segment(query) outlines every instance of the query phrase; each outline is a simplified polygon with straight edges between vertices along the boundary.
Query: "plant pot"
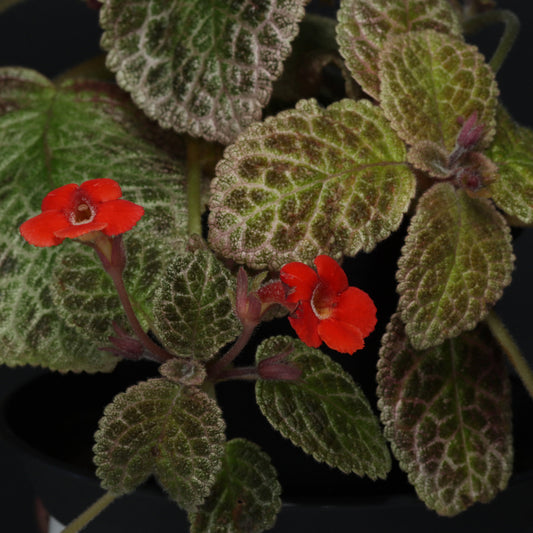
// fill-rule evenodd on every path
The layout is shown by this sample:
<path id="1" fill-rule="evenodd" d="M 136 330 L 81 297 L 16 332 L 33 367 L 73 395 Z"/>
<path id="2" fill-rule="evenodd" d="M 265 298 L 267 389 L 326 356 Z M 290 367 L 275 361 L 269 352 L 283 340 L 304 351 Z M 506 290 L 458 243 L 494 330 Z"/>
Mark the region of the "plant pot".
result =
<path id="1" fill-rule="evenodd" d="M 516 446 L 515 473 L 508 488 L 489 504 L 479 504 L 455 518 L 443 518 L 428 510 L 417 499 L 401 472 L 394 470 L 386 481 L 373 482 L 353 475 L 348 476 L 313 461 L 264 424 L 245 406 L 253 406 L 253 391 L 246 383 L 230 392 L 220 389 L 221 403 L 240 411 L 239 421 L 229 420 L 228 433 L 253 438 L 272 456 L 282 482 L 284 505 L 273 532 L 280 533 L 335 531 L 339 533 L 355 531 L 389 532 L 393 526 L 395 531 L 424 532 L 470 532 L 533 531 L 533 512 L 529 503 L 533 492 L 533 465 L 528 455 L 533 445 L 533 433 L 530 423 L 533 405 L 519 384 L 514 383 L 515 436 Z M 115 393 L 136 382 L 150 367 L 143 365 L 121 364 L 113 374 L 92 376 L 44 374 L 22 386 L 5 400 L 2 412 L 2 432 L 5 438 L 20 454 L 36 493 L 52 517 L 50 533 L 60 531 L 58 524 L 66 524 L 103 494 L 91 465 L 92 436 L 103 407 Z M 118 499 L 86 528 L 87 533 L 176 533 L 188 531 L 187 516 L 150 480 L 134 493 Z"/>

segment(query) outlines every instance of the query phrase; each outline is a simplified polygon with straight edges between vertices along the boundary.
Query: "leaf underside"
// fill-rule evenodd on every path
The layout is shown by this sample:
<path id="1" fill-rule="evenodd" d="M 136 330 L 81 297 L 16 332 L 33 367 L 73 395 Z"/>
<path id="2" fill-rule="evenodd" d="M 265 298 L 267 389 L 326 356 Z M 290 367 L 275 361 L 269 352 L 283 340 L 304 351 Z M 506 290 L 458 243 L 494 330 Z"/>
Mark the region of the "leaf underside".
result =
<path id="1" fill-rule="evenodd" d="M 483 318 L 500 297 L 505 286 L 510 283 L 514 260 L 509 226 L 488 200 L 469 197 L 463 190 L 455 190 L 449 183 L 441 183 L 433 186 L 422 196 L 410 224 L 398 267 L 397 277 L 400 296 L 399 306 L 410 341 L 415 348 L 422 349 L 442 343 L 447 338 L 454 337 L 463 331 L 471 329 Z"/>
<path id="2" fill-rule="evenodd" d="M 272 465 L 268 456 L 254 443 L 241 439 L 233 439 L 226 444 L 226 453 L 223 459 L 223 464 L 212 491 L 203 504 L 189 518 L 191 525 L 191 533 L 242 533 L 259 533 L 273 527 L 281 505 L 280 495 L 281 491 L 276 472 Z"/>
<path id="3" fill-rule="evenodd" d="M 355 473 L 361 476 L 368 475 L 371 479 L 385 478 L 391 466 L 390 456 L 378 422 L 364 394 L 347 373 L 320 350 L 308 347 L 301 342 L 290 337 L 272 337 L 263 342 L 258 349 L 256 356 L 258 362 L 283 352 L 289 352 L 287 362 L 302 369 L 301 380 L 293 382 L 259 380 L 256 384 L 256 399 L 261 410 L 273 427 L 316 460 L 337 468 L 346 473 Z"/>
<path id="4" fill-rule="evenodd" d="M 216 475 L 222 464 L 225 438 L 224 434 L 225 426 L 221 412 L 215 401 L 196 388 L 183 387 L 165 379 L 153 379 L 130 387 L 127 391 L 116 396 L 111 404 L 106 407 L 95 436 L 94 461 L 98 468 L 96 472 L 104 488 L 116 494 L 130 493 L 153 473 L 160 484 L 181 507 L 190 510 L 203 502 L 215 481 Z"/>
<path id="5" fill-rule="evenodd" d="M 107 65 L 116 75 L 118 84 L 132 95 L 133 100 L 149 117 L 158 121 L 161 126 L 226 144 L 232 141 L 244 127 L 261 117 L 261 111 L 271 95 L 273 81 L 281 74 L 283 60 L 290 54 L 290 43 L 298 32 L 298 23 L 304 16 L 304 0 L 240 0 L 229 2 L 218 0 L 174 0 L 160 1 L 140 0 L 133 3 L 126 0 L 111 0 L 104 3 L 100 13 L 100 22 L 104 32 L 101 43 L 108 52 Z"/>
<path id="6" fill-rule="evenodd" d="M 379 99 L 379 55 L 385 41 L 392 35 L 428 29 L 457 36 L 461 36 L 461 28 L 456 14 L 447 0 L 343 0 L 338 14 L 337 37 L 341 53 L 355 80 L 360 84 L 364 91 L 375 99 Z"/>
<path id="7" fill-rule="evenodd" d="M 439 346 L 421 351 L 414 350 L 409 343 L 399 316 L 394 315 L 383 339 L 378 366 L 378 387 L 379 405 L 387 439 L 391 442 L 393 452 L 420 497 L 428 507 L 442 515 L 453 516 L 476 502 L 487 502 L 506 487 L 512 468 L 512 445 L 510 388 L 503 354 L 485 326 L 445 342 Z"/>
<path id="8" fill-rule="evenodd" d="M 254 124 L 228 149 L 217 167 L 210 201 L 209 234 L 210 245 L 224 256 L 258 269 L 278 269 L 289 261 L 309 262 L 320 253 L 339 258 L 342 254 L 354 256 L 360 249 L 368 251 L 398 227 L 415 191 L 415 178 L 406 162 L 405 147 L 388 124 L 378 107 L 367 101 L 342 100 L 323 110 L 314 100 L 300 101 L 295 109 L 283 112 L 261 123 Z"/>
<path id="9" fill-rule="evenodd" d="M 61 371 L 104 371 L 113 369 L 118 359 L 99 350 L 87 339 L 104 339 L 111 333 L 111 321 L 122 317 L 117 296 L 97 257 L 78 243 L 66 241 L 60 246 L 40 249 L 24 242 L 17 228 L 25 220 L 39 213 L 41 201 L 49 191 L 64 184 L 105 177 L 119 181 L 125 198 L 144 206 L 145 215 L 133 230 L 124 237 L 128 254 L 128 268 L 125 275 L 127 286 L 145 324 L 149 322 L 156 275 L 176 251 L 184 248 L 187 220 L 182 165 L 146 140 L 151 131 L 148 121 L 128 101 L 126 95 L 106 83 L 80 82 L 56 87 L 47 79 L 32 70 L 9 68 L 0 70 L 0 290 L 3 299 L 0 309 L 0 340 L 4 347 L 0 360 L 9 365 L 27 364 L 44 366 Z"/>

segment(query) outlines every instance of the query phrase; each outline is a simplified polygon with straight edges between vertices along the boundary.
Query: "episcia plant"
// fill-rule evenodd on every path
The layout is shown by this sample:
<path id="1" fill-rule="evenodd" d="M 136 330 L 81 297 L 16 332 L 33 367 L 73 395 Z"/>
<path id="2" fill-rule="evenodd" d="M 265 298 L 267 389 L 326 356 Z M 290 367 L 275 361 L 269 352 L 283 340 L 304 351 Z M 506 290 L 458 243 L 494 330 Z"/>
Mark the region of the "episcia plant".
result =
<path id="1" fill-rule="evenodd" d="M 38 365 L 60 372 L 111 372 L 121 360 L 151 359 L 159 369 L 159 377 L 147 379 L 118 394 L 105 410 L 95 435 L 94 462 L 106 495 L 64 531 L 75 532 L 117 497 L 132 491 L 152 475 L 188 515 L 192 532 L 237 531 L 257 532 L 272 528 L 282 502 L 275 469 L 261 445 L 242 438 L 226 440 L 224 415 L 217 402 L 216 384 L 232 380 L 253 380 L 259 409 L 274 428 L 313 458 L 349 474 L 385 479 L 391 467 L 389 447 L 422 501 L 439 514 L 453 516 L 476 502 L 487 502 L 506 487 L 512 471 L 511 407 L 506 354 L 533 397 L 533 374 L 492 309 L 510 280 L 514 262 L 510 227 L 533 224 L 533 132 L 516 123 L 500 103 L 495 76 L 517 32 L 517 18 L 486 1 L 408 0 L 341 0 L 336 20 L 308 13 L 305 0 L 239 0 L 235 2 L 108 0 L 88 3 L 99 10 L 106 65 L 116 82 L 94 78 L 94 61 L 54 83 L 33 70 L 16 67 L 0 68 L 0 317 L 1 361 L 8 365 Z M 397 270 L 398 308 L 391 318 L 380 316 L 369 294 L 351 285 L 340 265 L 344 257 L 369 252 L 403 223 L 408 227 Z M 389 320 L 377 359 L 378 414 L 334 352 L 373 357 L 362 348 L 379 320 Z M 504 35 L 489 63 L 462 35 L 494 22 L 505 22 Z M 239 363 L 261 322 L 288 320 L 296 335 L 273 335 L 259 342 L 252 365 Z M 332 77 L 332 67 L 342 79 L 341 95 Z"/>

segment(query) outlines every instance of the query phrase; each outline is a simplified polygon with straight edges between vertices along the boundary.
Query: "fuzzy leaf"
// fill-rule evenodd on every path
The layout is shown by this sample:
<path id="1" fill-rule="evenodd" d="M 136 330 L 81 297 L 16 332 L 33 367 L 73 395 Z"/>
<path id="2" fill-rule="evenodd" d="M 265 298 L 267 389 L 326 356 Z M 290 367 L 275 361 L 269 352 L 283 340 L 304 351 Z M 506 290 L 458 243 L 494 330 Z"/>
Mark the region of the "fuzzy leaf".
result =
<path id="1" fill-rule="evenodd" d="M 493 138 L 498 91 L 493 72 L 477 49 L 458 38 L 430 30 L 395 36 L 387 41 L 380 56 L 381 106 L 392 125 L 404 141 L 410 144 L 420 141 L 432 141 L 443 146 L 448 152 L 452 151 L 461 127 L 460 118 L 466 119 L 477 111 L 478 123 L 484 126 L 483 146 L 487 146 Z"/>
<path id="2" fill-rule="evenodd" d="M 242 327 L 234 311 L 232 297 L 234 298 L 236 286 L 235 279 L 225 267 L 208 251 L 198 251 L 176 257 L 163 277 L 155 298 L 155 323 L 156 329 L 164 345 L 181 357 L 189 357 L 201 360 L 207 360 L 217 353 L 219 349 L 239 335 Z"/>
<path id="3" fill-rule="evenodd" d="M 498 166 L 499 178 L 490 187 L 491 196 L 498 206 L 508 214 L 516 217 L 526 224 L 533 224 L 533 130 L 517 125 L 501 105 L 497 115 L 498 124 L 495 139 L 487 154 Z"/>
<path id="4" fill-rule="evenodd" d="M 393 452 L 420 497 L 428 507 L 443 515 L 455 515 L 476 502 L 487 502 L 506 487 L 512 468 L 512 441 L 510 392 L 503 354 L 485 326 L 445 342 L 439 346 L 421 351 L 416 350 L 409 344 L 399 317 L 395 314 L 384 337 L 378 365 L 378 394 L 382 420 L 385 425 L 385 434 L 391 443 Z"/>
<path id="5" fill-rule="evenodd" d="M 251 126 L 236 143 L 227 149 L 224 157 L 217 167 L 216 177 L 213 181 L 209 223 L 211 245 L 224 256 L 258 269 L 277 269 L 289 261 L 310 262 L 316 255 L 323 253 L 338 258 L 343 254 L 354 255 L 361 249 L 368 251 L 398 227 L 415 191 L 415 179 L 406 162 L 405 147 L 385 120 L 379 108 L 366 101 L 343 100 L 326 109 L 320 108 L 314 100 L 300 101 L 296 108 Z"/>
<path id="6" fill-rule="evenodd" d="M 514 258 L 512 250 L 510 230 L 505 221 L 489 201 L 470 197 L 462 190 L 456 191 L 448 182 L 432 186 L 419 201 L 416 214 L 412 219 L 399 262 L 398 278 L 399 306 L 410 341 L 417 350 L 440 344 L 447 338 L 454 337 L 463 331 L 472 329 L 487 313 L 500 297 L 505 286 L 510 282 Z"/>
<path id="7" fill-rule="evenodd" d="M 223 459 L 223 464 L 211 493 L 195 513 L 189 515 L 191 526 L 191 533 L 259 533 L 273 527 L 278 513 L 281 507 L 281 487 L 277 479 L 277 474 L 268 457 L 255 443 L 241 439 L 234 439 L 226 443 L 226 453 Z"/>
<path id="8" fill-rule="evenodd" d="M 126 283 L 137 306 L 149 317 L 155 275 L 176 251 L 183 248 L 187 221 L 181 164 L 146 140 L 153 130 L 144 116 L 129 103 L 125 95 L 112 86 L 101 83 L 74 83 L 56 87 L 47 79 L 32 70 L 8 68 L 0 70 L 0 291 L 2 298 L 0 313 L 0 341 L 4 347 L 0 360 L 9 365 L 26 364 L 46 366 L 55 370 L 92 371 L 111 370 L 118 360 L 98 350 L 87 338 L 104 338 L 111 330 L 102 330 L 107 319 L 118 316 L 118 300 L 95 255 L 91 261 L 83 245 L 67 241 L 60 246 L 41 249 L 28 245 L 19 235 L 18 227 L 25 220 L 39 213 L 42 199 L 52 189 L 69 183 L 104 177 L 117 179 L 126 198 L 145 207 L 145 215 L 132 232 L 124 236 L 130 260 Z"/>
<path id="9" fill-rule="evenodd" d="M 162 127 L 224 143 L 230 143 L 245 126 L 261 117 L 261 110 L 270 97 L 273 82 L 281 73 L 283 61 L 290 52 L 290 42 L 297 35 L 299 21 L 304 17 L 304 0 L 238 0 L 233 2 L 200 0 L 139 1 L 132 3 L 125 0 L 106 1 L 101 10 L 100 22 L 103 29 L 102 45 L 108 52 L 107 65 L 117 76 L 117 81 L 121 87 L 131 93 L 133 100 L 149 117 L 157 120 Z"/>
<path id="10" fill-rule="evenodd" d="M 256 356 L 257 362 L 289 350 L 286 361 L 302 370 L 301 380 L 291 382 L 268 380 L 256 382 L 256 396 L 259 407 L 272 425 L 294 444 L 300 447 L 316 460 L 337 468 L 346 473 L 352 472 L 362 476 L 367 475 L 372 479 L 385 478 L 391 466 L 390 456 L 377 419 L 362 391 L 342 368 L 319 350 L 308 347 L 301 342 L 290 337 L 270 337 L 259 346 Z"/>
<path id="11" fill-rule="evenodd" d="M 102 486 L 116 494 L 124 494 L 132 491 L 153 473 L 161 485 L 178 504 L 188 510 L 201 503 L 210 492 L 222 463 L 225 438 L 225 426 L 221 412 L 216 403 L 204 393 L 193 387 L 184 387 L 164 379 L 153 379 L 133 386 L 115 397 L 112 403 L 107 406 L 95 436 L 94 459 Z"/>
<path id="12" fill-rule="evenodd" d="M 379 55 L 384 43 L 390 35 L 403 34 L 414 31 L 429 29 L 458 36 L 461 36 L 461 28 L 456 14 L 448 2 L 443 0 L 342 0 L 338 16 L 337 37 L 341 52 L 353 76 L 365 91 L 375 99 L 379 99 L 379 86 L 378 63 Z"/>

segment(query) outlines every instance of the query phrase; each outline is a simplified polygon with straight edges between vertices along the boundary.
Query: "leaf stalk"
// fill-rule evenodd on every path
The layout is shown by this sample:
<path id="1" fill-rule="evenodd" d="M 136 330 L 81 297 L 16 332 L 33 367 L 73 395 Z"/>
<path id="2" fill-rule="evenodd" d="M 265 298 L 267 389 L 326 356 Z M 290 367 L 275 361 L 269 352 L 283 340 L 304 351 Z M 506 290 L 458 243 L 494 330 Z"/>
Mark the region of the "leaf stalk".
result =
<path id="1" fill-rule="evenodd" d="M 62 533 L 77 533 L 84 528 L 113 502 L 118 496 L 110 492 L 106 492 L 102 497 L 97 500 L 88 508 L 63 529 Z"/>
<path id="2" fill-rule="evenodd" d="M 504 23 L 504 30 L 497 47 L 489 63 L 495 73 L 497 73 L 503 64 L 508 54 L 512 48 L 519 33 L 520 29 L 520 21 L 516 14 L 509 10 L 502 10 L 496 9 L 478 15 L 468 19 L 464 22 L 463 27 L 465 33 L 476 33 L 496 23 Z"/>
<path id="3" fill-rule="evenodd" d="M 533 371 L 514 340 L 501 320 L 495 312 L 491 311 L 487 317 L 486 322 L 492 333 L 499 343 L 506 354 L 510 362 L 516 371 L 530 396 L 533 400 Z"/>

